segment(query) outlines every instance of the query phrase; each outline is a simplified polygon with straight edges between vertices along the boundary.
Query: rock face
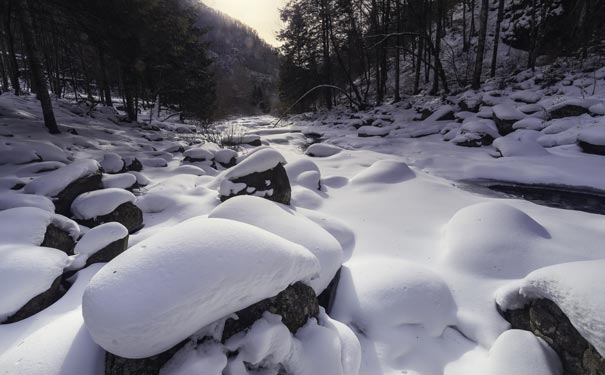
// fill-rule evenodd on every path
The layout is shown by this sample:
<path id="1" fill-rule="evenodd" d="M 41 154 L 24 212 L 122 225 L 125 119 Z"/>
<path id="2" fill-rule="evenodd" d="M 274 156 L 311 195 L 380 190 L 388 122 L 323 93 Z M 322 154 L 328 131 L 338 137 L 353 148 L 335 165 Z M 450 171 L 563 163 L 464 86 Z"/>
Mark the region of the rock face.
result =
<path id="1" fill-rule="evenodd" d="M 278 203 L 290 205 L 291 193 L 291 186 L 284 166 L 280 163 L 273 168 L 266 171 L 253 173 L 230 181 L 234 184 L 243 184 L 247 187 L 237 192 L 233 192 L 229 195 L 220 195 L 221 201 L 225 201 L 230 198 L 240 195 L 257 195 Z"/>
<path id="2" fill-rule="evenodd" d="M 300 282 L 292 285 L 274 297 L 266 299 L 236 313 L 238 320 L 228 319 L 225 324 L 222 338 L 223 342 L 238 333 L 250 327 L 257 320 L 261 318 L 264 312 L 268 312 L 282 316 L 282 321 L 288 328 L 290 332 L 294 333 L 307 322 L 309 318 L 318 316 L 319 312 L 319 307 L 316 296 L 312 288 Z"/>
<path id="3" fill-rule="evenodd" d="M 254 322 L 261 318 L 264 312 L 269 312 L 281 316 L 284 323 L 293 334 L 306 323 L 308 319 L 319 315 L 319 307 L 316 296 L 312 288 L 299 282 L 292 285 L 274 297 L 268 298 L 235 313 L 239 320 L 229 319 L 225 323 L 222 339 L 223 343 L 234 335 L 251 327 Z M 161 369 L 189 340 L 185 340 L 172 348 L 160 354 L 148 358 L 138 359 L 131 359 L 123 358 L 107 352 L 105 358 L 105 375 L 154 375 L 159 374 Z"/>
<path id="4" fill-rule="evenodd" d="M 40 294 L 33 298 L 14 314 L 2 323 L 7 324 L 20 321 L 32 316 L 48 307 L 61 298 L 64 293 L 64 291 L 61 285 L 62 276 L 58 276 L 54 281 L 48 290 Z"/>
<path id="5" fill-rule="evenodd" d="M 75 243 L 71 236 L 66 232 L 51 223 L 47 228 L 43 241 L 40 246 L 45 247 L 49 247 L 57 249 L 64 251 L 68 255 L 74 255 L 73 251 Z"/>
<path id="6" fill-rule="evenodd" d="M 589 112 L 588 108 L 581 106 L 573 104 L 565 104 L 561 105 L 557 105 L 555 109 L 549 110 L 549 114 L 551 119 L 557 119 L 562 118 L 579 116 L 585 114 Z"/>
<path id="7" fill-rule="evenodd" d="M 79 223 L 92 228 L 105 223 L 113 222 L 117 222 L 123 225 L 128 229 L 129 233 L 134 233 L 143 227 L 143 213 L 137 206 L 130 202 L 126 202 L 117 207 L 114 211 L 106 215 L 99 216 L 93 219 L 85 220 L 78 220 Z"/>
<path id="8" fill-rule="evenodd" d="M 56 212 L 67 217 L 71 216 L 70 213 L 70 208 L 72 203 L 78 195 L 88 192 L 103 189 L 102 177 L 102 173 L 98 170 L 96 173 L 76 180 L 70 184 L 53 199 L 55 206 Z"/>
<path id="9" fill-rule="evenodd" d="M 602 155 L 605 156 L 605 145 L 597 145 L 593 144 L 583 141 L 578 141 L 578 144 L 584 153 L 594 154 L 598 155 Z"/>
<path id="10" fill-rule="evenodd" d="M 128 248 L 128 241 L 129 235 L 123 238 L 115 241 L 106 246 L 95 253 L 87 259 L 85 267 L 95 263 L 102 263 L 110 261 L 119 255 L 123 252 Z"/>
<path id="11" fill-rule="evenodd" d="M 555 303 L 546 299 L 536 299 L 522 309 L 512 310 L 502 312 L 505 319 L 511 323 L 512 328 L 530 331 L 547 342 L 558 354 L 563 365 L 565 375 L 605 375 L 605 361 L 591 344 L 584 339 L 573 326 L 570 321 Z"/>

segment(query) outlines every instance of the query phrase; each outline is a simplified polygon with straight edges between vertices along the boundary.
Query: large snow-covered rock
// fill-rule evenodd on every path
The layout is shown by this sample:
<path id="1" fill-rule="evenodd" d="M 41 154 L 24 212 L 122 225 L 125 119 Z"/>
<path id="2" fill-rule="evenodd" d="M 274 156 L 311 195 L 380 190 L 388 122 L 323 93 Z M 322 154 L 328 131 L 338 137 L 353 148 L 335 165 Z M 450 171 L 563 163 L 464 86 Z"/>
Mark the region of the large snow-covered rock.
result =
<path id="1" fill-rule="evenodd" d="M 3 210 L 20 207 L 34 207 L 42 209 L 50 212 L 54 212 L 55 208 L 51 200 L 45 196 L 29 194 L 22 194 L 10 192 L 5 193 L 0 193 L 0 211 Z"/>
<path id="2" fill-rule="evenodd" d="M 126 250 L 128 243 L 128 229 L 120 223 L 114 222 L 110 222 L 93 228 L 86 232 L 77 243 L 74 249 L 75 258 L 69 268 L 73 270 L 77 270 L 94 263 L 108 262 Z"/>
<path id="3" fill-rule="evenodd" d="M 336 239 L 321 227 L 309 219 L 297 213 L 288 207 L 279 205 L 275 203 L 261 198 L 249 196 L 241 196 L 229 200 L 220 205 L 210 213 L 209 217 L 234 220 L 253 225 L 262 229 L 266 230 L 307 248 L 318 258 L 321 268 L 319 278 L 312 280 L 310 284 L 318 295 L 326 288 L 340 267 L 343 260 L 342 248 Z"/>
<path id="4" fill-rule="evenodd" d="M 221 200 L 224 201 L 238 195 L 253 195 L 262 197 L 280 203 L 289 204 L 291 197 L 291 188 L 287 174 L 284 168 L 286 162 L 283 156 L 275 150 L 270 148 L 266 148 L 255 152 L 247 157 L 238 164 L 225 172 L 220 183 L 219 195 Z"/>
<path id="5" fill-rule="evenodd" d="M 395 160 L 378 160 L 369 167 L 360 172 L 351 179 L 351 183 L 356 185 L 377 184 L 392 184 L 406 181 L 415 177 L 415 173 L 403 162 Z"/>
<path id="6" fill-rule="evenodd" d="M 123 159 L 119 155 L 115 153 L 108 153 L 103 156 L 103 158 L 100 163 L 101 167 L 102 167 L 104 172 L 109 173 L 119 173 L 125 171 L 125 163 Z"/>
<path id="7" fill-rule="evenodd" d="M 585 129 L 580 130 L 578 134 L 578 143 L 579 145 L 585 153 L 588 153 L 600 155 L 605 155 L 605 121 L 604 123 L 597 125 L 592 126 Z"/>
<path id="8" fill-rule="evenodd" d="M 503 137 L 496 139 L 493 144 L 500 154 L 505 157 L 520 156 L 543 156 L 550 154 L 536 141 L 540 134 L 539 132 L 528 130 L 518 130 Z"/>
<path id="9" fill-rule="evenodd" d="M 100 170 L 100 166 L 97 161 L 89 159 L 79 159 L 64 167 L 48 173 L 35 179 L 26 185 L 24 190 L 26 193 L 42 195 L 53 199 L 57 212 L 64 215 L 69 216 L 71 203 L 79 195 L 86 192 L 97 190 L 102 188 L 102 178 Z"/>
<path id="10" fill-rule="evenodd" d="M 117 222 L 123 225 L 132 233 L 140 229 L 143 225 L 143 216 L 142 212 L 138 207 L 134 205 L 136 198 L 132 193 L 126 190 L 115 188 L 110 188 L 82 194 L 77 197 L 72 204 L 71 210 L 76 220 L 81 223 L 89 227 L 93 227 L 110 222 Z"/>
<path id="11" fill-rule="evenodd" d="M 493 120 L 485 119 L 473 119 L 475 120 L 470 120 L 464 123 L 460 128 L 459 134 L 450 141 L 458 146 L 473 147 L 477 147 L 491 145 L 495 139 L 499 137 L 498 130 Z"/>
<path id="12" fill-rule="evenodd" d="M 336 154 L 342 151 L 341 148 L 333 145 L 321 143 L 317 143 L 308 147 L 304 154 L 313 157 L 328 157 Z"/>
<path id="13" fill-rule="evenodd" d="M 55 249 L 20 244 L 0 245 L 0 297 L 0 323 L 9 318 L 13 321 L 22 320 L 40 311 L 55 301 L 59 297 L 60 277 L 68 263 L 68 256 L 63 252 Z"/>
<path id="14" fill-rule="evenodd" d="M 174 346 L 208 324 L 259 301 L 277 294 L 296 281 L 309 281 L 320 272 L 318 259 L 305 248 L 253 226 L 229 220 L 198 218 L 187 221 L 139 243 L 110 262 L 93 278 L 83 296 L 83 314 L 86 325 L 95 341 L 109 352 L 128 358 L 144 358 L 160 353 Z"/>
<path id="15" fill-rule="evenodd" d="M 518 110 L 514 106 L 506 104 L 500 104 L 493 107 L 493 119 L 495 122 L 501 135 L 507 135 L 513 131 L 513 124 L 522 119 L 526 117 L 526 115 Z"/>

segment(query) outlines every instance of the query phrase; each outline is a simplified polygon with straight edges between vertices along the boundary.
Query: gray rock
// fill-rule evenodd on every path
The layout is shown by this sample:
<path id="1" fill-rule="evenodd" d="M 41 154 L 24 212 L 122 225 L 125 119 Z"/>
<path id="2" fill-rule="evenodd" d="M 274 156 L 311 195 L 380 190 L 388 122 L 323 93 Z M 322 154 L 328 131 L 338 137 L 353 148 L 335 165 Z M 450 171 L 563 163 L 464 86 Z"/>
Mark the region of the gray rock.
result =
<path id="1" fill-rule="evenodd" d="M 511 324 L 512 328 L 530 331 L 548 343 L 558 354 L 563 365 L 565 375 L 605 375 L 605 361 L 591 344 L 583 338 L 556 304 L 549 300 L 543 299 L 536 299 L 522 309 L 503 311 L 502 315 Z"/>
<path id="2" fill-rule="evenodd" d="M 129 237 L 128 235 L 123 238 L 115 241 L 111 243 L 105 247 L 96 252 L 91 256 L 87 260 L 85 267 L 95 263 L 102 263 L 110 261 L 125 251 L 128 247 L 128 241 Z"/>
<path id="3" fill-rule="evenodd" d="M 64 252 L 68 255 L 72 255 L 74 254 L 73 250 L 75 246 L 75 242 L 69 234 L 61 229 L 52 224 L 47 227 L 43 241 L 40 246 L 54 248 L 60 250 Z"/>
<path id="4" fill-rule="evenodd" d="M 582 141 L 578 141 L 578 144 L 584 153 L 586 153 L 605 156 L 605 145 L 596 145 L 586 142 Z"/>
<path id="5" fill-rule="evenodd" d="M 118 222 L 125 226 L 131 234 L 139 230 L 143 227 L 143 213 L 137 206 L 130 202 L 127 202 L 117 207 L 113 212 L 106 215 L 99 216 L 93 219 L 81 220 L 76 220 L 81 224 L 86 226 L 92 228 L 105 223 L 114 222 Z"/>
<path id="6" fill-rule="evenodd" d="M 64 295 L 65 291 L 61 284 L 62 280 L 62 276 L 58 276 L 53 282 L 48 290 L 34 297 L 13 315 L 7 318 L 2 324 L 7 324 L 17 322 L 23 320 L 32 316 L 45 309 L 61 298 Z"/>
<path id="7" fill-rule="evenodd" d="M 139 359 L 132 359 L 120 357 L 106 351 L 105 360 L 105 375 L 158 375 L 162 367 L 190 340 L 185 340 L 167 351 L 151 357 Z"/>
<path id="8" fill-rule="evenodd" d="M 567 105 L 557 106 L 557 108 L 549 111 L 550 119 L 557 119 L 562 118 L 579 116 L 583 114 L 589 113 L 588 108 L 572 104 L 565 104 Z"/>
<path id="9" fill-rule="evenodd" d="M 290 204 L 291 196 L 291 188 L 286 171 L 281 163 L 272 169 L 262 172 L 253 173 L 243 177 L 232 180 L 233 183 L 243 183 L 248 187 L 236 193 L 228 196 L 220 196 L 221 201 L 225 201 L 235 196 L 242 195 L 253 195 L 256 193 L 273 189 L 273 195 L 264 195 L 264 198 L 280 203 L 288 205 Z M 270 185 L 266 185 L 266 181 L 270 181 Z"/>
<path id="10" fill-rule="evenodd" d="M 60 214 L 68 217 L 71 215 L 70 208 L 75 198 L 81 194 L 92 191 L 99 190 L 103 188 L 101 171 L 98 171 L 93 174 L 76 180 L 68 185 L 66 188 L 55 197 L 52 198 L 55 206 L 55 211 Z"/>

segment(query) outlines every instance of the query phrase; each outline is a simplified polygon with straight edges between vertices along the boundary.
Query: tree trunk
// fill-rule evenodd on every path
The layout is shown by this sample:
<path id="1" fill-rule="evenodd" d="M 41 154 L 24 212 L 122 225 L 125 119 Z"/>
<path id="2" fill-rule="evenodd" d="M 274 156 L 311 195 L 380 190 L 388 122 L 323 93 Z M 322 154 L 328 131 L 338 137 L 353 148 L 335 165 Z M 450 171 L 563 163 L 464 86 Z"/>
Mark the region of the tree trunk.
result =
<path id="1" fill-rule="evenodd" d="M 472 85 L 473 90 L 480 89 L 483 64 L 483 62 L 487 30 L 489 0 L 482 0 L 482 4 L 480 14 L 480 28 L 479 37 L 474 69 Z"/>
<path id="2" fill-rule="evenodd" d="M 37 48 L 32 26 L 31 17 L 29 12 L 27 0 L 15 1 L 17 14 L 20 21 L 25 49 L 29 59 L 29 64 L 31 71 L 32 82 L 36 88 L 36 92 L 37 98 L 41 103 L 45 126 L 46 126 L 51 134 L 56 134 L 60 133 L 54 115 L 52 104 L 40 59 L 39 52 Z"/>
<path id="3" fill-rule="evenodd" d="M 21 90 L 19 80 L 19 68 L 16 56 L 14 44 L 14 38 L 13 33 L 10 26 L 11 20 L 11 6 L 12 2 L 9 2 L 9 4 L 5 17 L 3 21 L 6 44 L 8 55 L 8 63 L 9 75 L 14 94 L 18 96 L 21 94 Z"/>
<path id="4" fill-rule="evenodd" d="M 396 27 L 397 35 L 396 39 L 395 60 L 395 78 L 394 99 L 394 103 L 401 102 L 400 89 L 400 58 L 401 36 L 400 34 L 402 29 L 401 20 L 401 11 L 400 0 L 396 0 Z"/>
<path id="5" fill-rule="evenodd" d="M 495 32 L 494 41 L 493 51 L 491 65 L 490 76 L 493 78 L 496 74 L 497 65 L 498 53 L 500 34 L 501 24 L 503 20 L 504 12 L 504 6 L 505 0 L 499 0 L 497 19 Z"/>

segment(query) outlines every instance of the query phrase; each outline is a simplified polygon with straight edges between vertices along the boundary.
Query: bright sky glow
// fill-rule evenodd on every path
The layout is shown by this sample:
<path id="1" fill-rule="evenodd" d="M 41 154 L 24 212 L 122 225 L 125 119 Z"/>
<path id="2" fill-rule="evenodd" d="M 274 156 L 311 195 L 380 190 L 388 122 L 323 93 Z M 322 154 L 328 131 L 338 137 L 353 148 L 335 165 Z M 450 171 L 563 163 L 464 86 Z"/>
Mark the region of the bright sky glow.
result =
<path id="1" fill-rule="evenodd" d="M 257 30 L 259 36 L 273 46 L 278 46 L 279 42 L 276 39 L 275 35 L 282 25 L 279 16 L 279 8 L 284 6 L 287 0 L 203 0 L 203 2 L 209 6 L 229 15 L 232 17 Z"/>

